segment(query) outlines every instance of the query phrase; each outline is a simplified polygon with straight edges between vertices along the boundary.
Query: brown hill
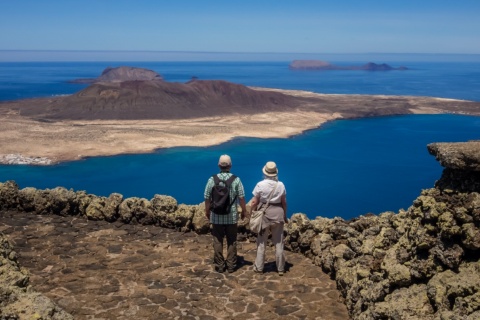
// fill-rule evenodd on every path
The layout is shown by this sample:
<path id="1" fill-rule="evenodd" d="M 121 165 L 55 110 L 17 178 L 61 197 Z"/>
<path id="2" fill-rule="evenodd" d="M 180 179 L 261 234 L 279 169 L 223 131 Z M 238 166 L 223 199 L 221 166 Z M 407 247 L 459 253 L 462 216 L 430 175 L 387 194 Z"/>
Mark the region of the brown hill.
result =
<path id="1" fill-rule="evenodd" d="M 75 120 L 112 119 L 162 119 L 193 118 L 219 115 L 246 114 L 274 111 L 293 110 L 300 105 L 302 99 L 282 94 L 278 92 L 253 90 L 243 85 L 217 80 L 193 80 L 187 83 L 175 83 L 163 81 L 157 73 L 145 73 L 145 69 L 126 68 L 113 72 L 106 72 L 88 87 L 72 95 L 53 99 L 36 99 L 34 107 L 30 106 L 21 109 L 21 115 L 29 117 L 56 120 L 68 119 Z M 141 80 L 146 76 L 150 80 Z"/>
<path id="2" fill-rule="evenodd" d="M 76 79 L 68 82 L 73 83 L 85 83 L 108 82 L 134 81 L 139 80 L 143 81 L 148 80 L 163 80 L 162 76 L 155 72 L 154 71 L 142 68 L 138 68 L 125 66 L 113 68 L 110 67 L 106 68 L 98 78 L 88 79 Z"/>
<path id="3" fill-rule="evenodd" d="M 112 68 L 106 68 L 96 82 L 122 81 L 147 80 L 162 80 L 162 77 L 157 73 L 151 70 L 140 68 L 129 67 L 123 66 L 124 67 Z"/>

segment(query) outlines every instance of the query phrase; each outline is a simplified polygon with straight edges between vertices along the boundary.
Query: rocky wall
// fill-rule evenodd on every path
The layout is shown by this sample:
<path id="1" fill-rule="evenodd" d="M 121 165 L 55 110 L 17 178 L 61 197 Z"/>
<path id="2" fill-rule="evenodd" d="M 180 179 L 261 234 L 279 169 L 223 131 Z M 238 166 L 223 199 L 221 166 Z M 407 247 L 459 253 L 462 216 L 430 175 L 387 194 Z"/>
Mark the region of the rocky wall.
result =
<path id="1" fill-rule="evenodd" d="M 464 144 L 433 144 L 428 146 L 429 151 L 446 167 L 441 177 L 432 189 L 423 190 L 408 210 L 396 213 L 388 212 L 378 215 L 365 215 L 349 221 L 339 218 L 330 219 L 319 217 L 311 221 L 305 214 L 294 214 L 286 229 L 286 246 L 289 250 L 303 253 L 332 277 L 341 291 L 350 314 L 355 319 L 480 319 L 480 192 L 480 146 L 478 141 Z M 119 221 L 136 224 L 150 224 L 185 232 L 209 233 L 209 224 L 204 215 L 203 205 L 180 205 L 170 196 L 156 195 L 150 200 L 135 197 L 124 199 L 122 195 L 114 193 L 107 197 L 100 197 L 80 191 L 75 192 L 61 187 L 49 190 L 39 190 L 32 188 L 19 189 L 14 181 L 0 183 L 0 210 L 17 210 L 41 214 L 76 215 L 92 220 Z M 240 238 L 253 237 L 244 220 L 239 223 Z"/>
<path id="2" fill-rule="evenodd" d="M 57 306 L 49 299 L 34 290 L 29 284 L 29 276 L 28 271 L 20 267 L 17 261 L 17 255 L 9 241 L 4 236 L 0 234 L 0 319 L 11 320 L 20 319 L 33 319 L 40 320 L 44 319 L 61 320 L 69 320 L 74 318 Z"/>

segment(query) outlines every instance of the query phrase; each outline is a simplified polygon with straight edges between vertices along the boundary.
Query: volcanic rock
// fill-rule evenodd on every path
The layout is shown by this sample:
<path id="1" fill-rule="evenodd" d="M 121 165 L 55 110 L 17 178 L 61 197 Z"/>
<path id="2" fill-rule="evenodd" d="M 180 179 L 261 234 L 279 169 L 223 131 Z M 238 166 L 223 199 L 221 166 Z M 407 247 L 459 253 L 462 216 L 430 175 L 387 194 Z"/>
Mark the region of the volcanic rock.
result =
<path id="1" fill-rule="evenodd" d="M 457 143 L 433 143 L 428 146 L 428 151 L 435 156 L 442 166 L 451 169 L 458 169 L 470 171 L 480 171 L 480 141 L 469 141 L 471 142 Z"/>
<path id="2" fill-rule="evenodd" d="M 2 234 L 0 234 L 0 319 L 39 319 L 68 320 L 75 319 L 69 314 L 46 297 L 35 291 L 29 284 L 30 280 L 28 271 L 20 266 L 18 262 L 18 254 L 13 249 L 11 242 Z"/>

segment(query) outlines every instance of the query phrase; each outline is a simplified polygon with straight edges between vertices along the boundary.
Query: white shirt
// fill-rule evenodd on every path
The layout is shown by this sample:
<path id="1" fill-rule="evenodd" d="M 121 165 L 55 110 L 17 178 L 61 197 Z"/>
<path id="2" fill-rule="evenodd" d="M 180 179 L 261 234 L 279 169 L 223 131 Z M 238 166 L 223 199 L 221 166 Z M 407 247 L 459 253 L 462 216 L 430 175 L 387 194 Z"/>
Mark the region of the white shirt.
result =
<path id="1" fill-rule="evenodd" d="M 267 203 L 269 196 L 275 185 L 277 181 L 269 179 L 265 179 L 259 182 L 258 182 L 253 191 L 253 195 L 259 199 L 261 203 Z M 278 184 L 274 193 L 271 198 L 270 203 L 274 204 L 275 203 L 281 203 L 281 199 L 282 195 L 286 195 L 286 190 L 284 184 L 280 181 L 278 181 Z"/>

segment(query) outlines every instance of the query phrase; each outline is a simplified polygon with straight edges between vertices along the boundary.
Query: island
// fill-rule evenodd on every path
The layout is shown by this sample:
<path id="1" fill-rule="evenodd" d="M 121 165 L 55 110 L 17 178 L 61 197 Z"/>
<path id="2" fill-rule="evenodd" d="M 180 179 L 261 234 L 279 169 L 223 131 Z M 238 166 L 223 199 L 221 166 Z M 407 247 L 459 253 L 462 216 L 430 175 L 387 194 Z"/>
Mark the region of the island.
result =
<path id="1" fill-rule="evenodd" d="M 480 115 L 480 102 L 426 97 L 374 95 L 347 95 L 314 93 L 305 91 L 250 87 L 221 80 L 202 80 L 195 78 L 185 83 L 169 82 L 150 70 L 128 67 L 106 69 L 99 78 L 91 80 L 89 86 L 71 95 L 0 102 L 0 163 L 49 165 L 64 161 L 78 160 L 88 157 L 152 152 L 157 149 L 181 146 L 209 146 L 219 144 L 238 136 L 264 138 L 289 137 L 320 126 L 326 122 L 334 120 L 409 114 L 428 114 L 451 113 Z"/>
<path id="2" fill-rule="evenodd" d="M 378 64 L 371 62 L 365 64 L 360 66 L 341 66 L 335 65 L 325 61 L 317 60 L 293 60 L 289 66 L 290 69 L 295 70 L 352 70 L 375 71 L 379 71 L 402 70 L 408 70 L 408 68 L 404 66 L 397 67 L 393 67 L 385 63 Z"/>

